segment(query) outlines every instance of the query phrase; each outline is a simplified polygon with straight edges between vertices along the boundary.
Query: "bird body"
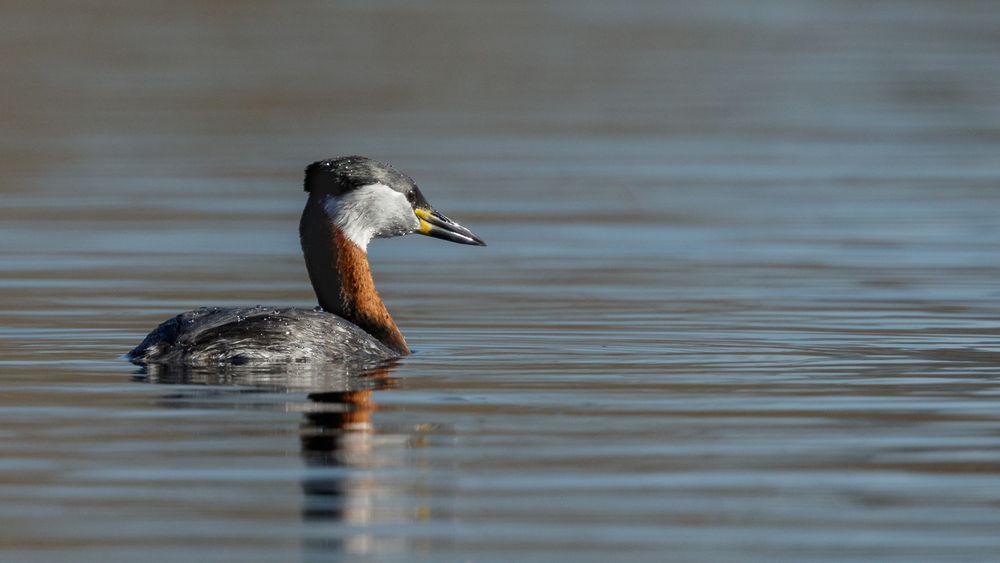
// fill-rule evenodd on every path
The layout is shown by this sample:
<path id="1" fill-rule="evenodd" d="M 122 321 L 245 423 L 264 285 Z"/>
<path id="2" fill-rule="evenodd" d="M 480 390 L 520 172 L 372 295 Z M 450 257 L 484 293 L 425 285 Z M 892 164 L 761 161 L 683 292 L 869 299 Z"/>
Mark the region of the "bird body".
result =
<path id="1" fill-rule="evenodd" d="M 129 354 L 132 362 L 197 366 L 258 364 L 277 361 L 288 362 L 335 362 L 358 360 L 365 362 L 386 360 L 401 356 L 399 352 L 386 346 L 356 325 L 338 316 L 323 311 L 297 308 L 273 308 L 257 306 L 236 308 L 206 307 L 182 313 L 160 324 Z"/>
<path id="2" fill-rule="evenodd" d="M 305 189 L 309 194 L 300 223 L 300 238 L 309 276 L 320 305 L 316 310 L 289 308 L 203 308 L 183 313 L 160 324 L 126 357 L 134 363 L 197 366 L 316 361 L 385 360 L 410 354 L 409 347 L 376 290 L 367 258 L 367 246 L 372 239 L 418 233 L 463 244 L 486 245 L 469 230 L 439 213 L 428 204 L 412 179 L 387 165 L 368 158 L 353 156 L 315 162 L 306 169 Z"/>

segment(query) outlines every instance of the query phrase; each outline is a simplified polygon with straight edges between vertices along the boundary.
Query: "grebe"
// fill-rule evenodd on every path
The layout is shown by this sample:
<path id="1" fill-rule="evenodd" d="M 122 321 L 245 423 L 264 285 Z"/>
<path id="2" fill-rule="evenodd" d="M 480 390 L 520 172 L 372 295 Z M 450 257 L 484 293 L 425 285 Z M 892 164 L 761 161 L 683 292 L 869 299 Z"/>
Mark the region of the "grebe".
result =
<path id="1" fill-rule="evenodd" d="M 235 308 L 202 308 L 180 314 L 159 325 L 126 357 L 135 364 L 172 364 L 190 366 L 231 365 L 258 363 L 316 361 L 328 362 L 385 360 L 410 354 L 410 350 L 376 290 L 367 258 L 367 246 L 372 238 L 386 238 L 418 233 L 462 244 L 486 246 L 483 241 L 466 228 L 431 208 L 412 179 L 386 164 L 365 157 L 351 156 L 318 161 L 306 168 L 304 187 L 309 194 L 299 226 L 300 238 L 308 273 L 320 306 L 315 309 L 253 307 Z"/>

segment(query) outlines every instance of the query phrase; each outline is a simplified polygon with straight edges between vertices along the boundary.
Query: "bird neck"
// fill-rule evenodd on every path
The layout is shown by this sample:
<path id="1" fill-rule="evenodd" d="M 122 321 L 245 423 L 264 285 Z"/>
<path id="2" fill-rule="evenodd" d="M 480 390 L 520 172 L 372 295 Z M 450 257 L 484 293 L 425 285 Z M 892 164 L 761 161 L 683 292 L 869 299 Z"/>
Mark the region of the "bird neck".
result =
<path id="1" fill-rule="evenodd" d="M 318 197 L 310 196 L 300 224 L 300 237 L 309 276 L 321 307 L 328 312 L 336 314 L 358 326 L 390 348 L 402 354 L 409 354 L 409 349 L 401 333 L 393 320 L 375 287 L 366 252 L 348 238 L 332 221 Z"/>

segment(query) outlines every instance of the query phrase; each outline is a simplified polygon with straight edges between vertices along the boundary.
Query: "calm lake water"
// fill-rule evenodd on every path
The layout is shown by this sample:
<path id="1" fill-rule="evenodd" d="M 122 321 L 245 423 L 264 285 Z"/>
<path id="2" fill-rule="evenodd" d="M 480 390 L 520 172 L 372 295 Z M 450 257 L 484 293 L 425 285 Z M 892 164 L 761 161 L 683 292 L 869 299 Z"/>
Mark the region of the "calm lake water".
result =
<path id="1" fill-rule="evenodd" d="M 4 561 L 633 561 L 983 561 L 1000 559 L 1000 12 L 992 2 L 732 2 L 709 3 L 453 2 L 236 3 L 154 2 L 13 3 L 0 19 L 0 202 L 0 558 Z M 358 376 L 333 366 L 175 375 L 143 373 L 120 357 L 171 314 L 203 305 L 315 305 L 296 239 L 303 169 L 312 160 L 355 152 L 386 160 L 416 178 L 430 202 L 489 241 L 482 249 L 417 237 L 375 242 L 370 249 L 377 284 L 416 354 L 376 372 Z"/>

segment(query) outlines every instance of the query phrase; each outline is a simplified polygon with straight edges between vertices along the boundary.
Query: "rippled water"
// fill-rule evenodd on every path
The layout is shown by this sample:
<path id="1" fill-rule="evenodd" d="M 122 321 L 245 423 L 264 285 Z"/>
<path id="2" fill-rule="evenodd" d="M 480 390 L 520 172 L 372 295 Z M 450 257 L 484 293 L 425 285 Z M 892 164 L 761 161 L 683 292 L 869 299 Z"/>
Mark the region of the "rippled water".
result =
<path id="1" fill-rule="evenodd" d="M 4 116 L 0 144 L 0 552 L 4 561 L 572 560 L 981 561 L 1000 554 L 1000 108 L 1000 12 L 989 2 L 737 2 L 703 4 L 472 3 L 303 5 L 93 2 L 86 6 L 11 5 L 0 24 Z M 161 319 L 198 305 L 314 305 L 297 244 L 301 170 L 310 161 L 347 152 L 387 159 L 416 178 L 433 205 L 477 231 L 491 246 L 477 249 L 416 237 L 374 243 L 370 253 L 380 289 L 416 354 L 374 373 L 354 375 L 334 366 L 226 373 L 144 374 L 119 358 Z"/>

